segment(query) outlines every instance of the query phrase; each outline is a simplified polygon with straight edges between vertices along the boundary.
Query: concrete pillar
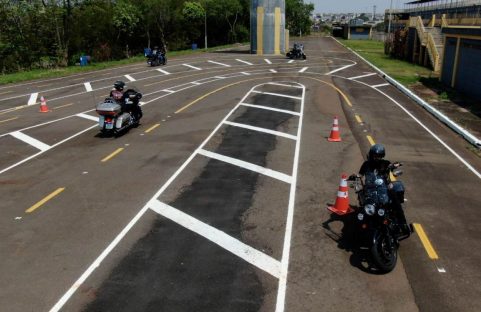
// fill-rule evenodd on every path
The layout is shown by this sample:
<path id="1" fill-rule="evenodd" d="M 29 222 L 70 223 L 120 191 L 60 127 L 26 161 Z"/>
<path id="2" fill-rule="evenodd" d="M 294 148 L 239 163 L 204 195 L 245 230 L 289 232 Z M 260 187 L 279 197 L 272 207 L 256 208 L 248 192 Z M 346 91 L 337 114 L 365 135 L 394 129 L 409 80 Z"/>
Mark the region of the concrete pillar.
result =
<path id="1" fill-rule="evenodd" d="M 251 0 L 251 53 L 260 55 L 269 54 L 284 54 L 286 51 L 286 43 L 285 20 L 285 0 Z"/>

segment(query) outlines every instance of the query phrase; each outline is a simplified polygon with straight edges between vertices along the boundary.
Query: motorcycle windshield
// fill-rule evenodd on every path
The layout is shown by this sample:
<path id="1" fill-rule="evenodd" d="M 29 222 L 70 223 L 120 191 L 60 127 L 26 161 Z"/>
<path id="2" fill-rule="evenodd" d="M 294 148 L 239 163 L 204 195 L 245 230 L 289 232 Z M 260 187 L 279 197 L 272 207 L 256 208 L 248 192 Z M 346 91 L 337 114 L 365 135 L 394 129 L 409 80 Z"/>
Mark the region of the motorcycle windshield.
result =
<path id="1" fill-rule="evenodd" d="M 383 178 L 375 172 L 369 172 L 365 174 L 365 195 L 367 203 L 375 204 L 380 205 L 386 205 L 389 201 L 388 190 L 386 182 Z"/>

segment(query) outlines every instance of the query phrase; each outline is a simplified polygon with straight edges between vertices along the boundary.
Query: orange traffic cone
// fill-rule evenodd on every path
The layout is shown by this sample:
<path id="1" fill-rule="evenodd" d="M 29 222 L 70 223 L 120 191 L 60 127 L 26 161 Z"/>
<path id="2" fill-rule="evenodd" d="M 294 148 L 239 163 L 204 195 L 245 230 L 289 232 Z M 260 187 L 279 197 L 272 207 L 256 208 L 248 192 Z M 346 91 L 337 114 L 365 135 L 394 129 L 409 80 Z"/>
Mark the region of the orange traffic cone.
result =
<path id="1" fill-rule="evenodd" d="M 41 99 L 40 108 L 40 112 L 43 113 L 49 112 L 49 110 L 45 99 L 42 95 Z"/>
<path id="2" fill-rule="evenodd" d="M 341 140 L 339 129 L 338 121 L 338 117 L 336 116 L 335 115 L 332 128 L 328 141 L 333 142 L 340 142 Z"/>
<path id="3" fill-rule="evenodd" d="M 328 209 L 333 212 L 339 215 L 344 215 L 352 212 L 353 210 L 349 205 L 348 189 L 347 180 L 347 176 L 346 174 L 342 174 L 339 188 L 335 204 L 334 206 L 328 206 Z"/>

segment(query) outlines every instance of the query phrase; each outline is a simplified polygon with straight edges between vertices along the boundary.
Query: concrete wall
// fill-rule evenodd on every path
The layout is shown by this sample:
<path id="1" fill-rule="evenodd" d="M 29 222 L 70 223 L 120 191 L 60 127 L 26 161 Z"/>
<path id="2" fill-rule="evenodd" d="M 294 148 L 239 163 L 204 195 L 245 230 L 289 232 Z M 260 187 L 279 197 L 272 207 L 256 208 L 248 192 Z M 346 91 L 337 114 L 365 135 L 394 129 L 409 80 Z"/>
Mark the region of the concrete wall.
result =
<path id="1" fill-rule="evenodd" d="M 250 15 L 251 25 L 251 53 L 260 55 L 267 54 L 284 54 L 286 50 L 285 10 L 285 0 L 251 0 L 251 7 Z"/>

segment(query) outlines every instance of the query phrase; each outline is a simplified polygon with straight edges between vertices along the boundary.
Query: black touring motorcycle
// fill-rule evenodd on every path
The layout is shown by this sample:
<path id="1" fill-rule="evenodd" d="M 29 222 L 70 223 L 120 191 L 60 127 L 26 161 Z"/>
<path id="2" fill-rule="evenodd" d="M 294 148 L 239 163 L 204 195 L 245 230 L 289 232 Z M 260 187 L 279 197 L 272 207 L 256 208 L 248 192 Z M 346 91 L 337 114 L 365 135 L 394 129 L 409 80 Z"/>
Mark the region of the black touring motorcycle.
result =
<path id="1" fill-rule="evenodd" d="M 376 267 L 382 272 L 389 272 L 394 269 L 397 261 L 399 242 L 409 237 L 412 232 L 412 226 L 407 224 L 404 214 L 402 206 L 404 202 L 404 184 L 400 181 L 391 181 L 391 174 L 395 177 L 403 174 L 400 169 L 401 163 L 392 163 L 389 167 L 389 174 L 387 178 L 379 175 L 377 171 L 367 173 L 363 181 L 360 175 L 351 175 L 348 180 L 358 195 L 359 206 L 357 211 L 357 218 L 362 236 L 363 241 L 369 248 L 372 259 Z"/>

